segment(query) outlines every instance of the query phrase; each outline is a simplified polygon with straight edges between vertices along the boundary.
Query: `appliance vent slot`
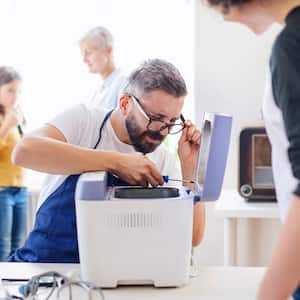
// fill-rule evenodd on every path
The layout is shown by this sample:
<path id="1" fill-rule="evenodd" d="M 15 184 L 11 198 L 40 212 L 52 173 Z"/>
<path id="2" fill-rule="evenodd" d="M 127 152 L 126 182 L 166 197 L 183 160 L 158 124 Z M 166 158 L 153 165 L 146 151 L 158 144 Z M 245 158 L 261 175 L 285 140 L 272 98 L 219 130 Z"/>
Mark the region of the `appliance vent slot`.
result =
<path id="1" fill-rule="evenodd" d="M 111 228 L 125 228 L 123 229 L 140 228 L 142 229 L 147 228 L 157 228 L 161 227 L 162 223 L 162 220 L 160 215 L 152 213 L 148 213 L 138 212 L 137 213 L 131 212 L 133 213 L 116 214 L 112 214 L 108 216 L 106 216 L 106 222 L 105 220 L 106 226 L 107 226 Z"/>

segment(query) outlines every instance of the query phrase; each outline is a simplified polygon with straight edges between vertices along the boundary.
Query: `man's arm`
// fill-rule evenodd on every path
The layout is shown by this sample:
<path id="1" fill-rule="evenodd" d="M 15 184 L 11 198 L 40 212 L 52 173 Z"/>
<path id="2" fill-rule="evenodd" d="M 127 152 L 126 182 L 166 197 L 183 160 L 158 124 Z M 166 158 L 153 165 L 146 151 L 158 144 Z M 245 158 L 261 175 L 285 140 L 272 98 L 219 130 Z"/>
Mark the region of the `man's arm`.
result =
<path id="1" fill-rule="evenodd" d="M 50 125 L 47 125 L 27 135 L 19 142 L 14 150 L 12 158 L 14 163 L 21 166 L 42 172 L 53 174 L 78 174 L 85 171 L 108 170 L 108 166 L 112 153 L 98 153 L 89 149 L 82 148 L 74 145 L 68 144 L 63 134 L 56 128 Z"/>
<path id="2" fill-rule="evenodd" d="M 190 121 L 186 121 L 185 124 L 186 127 L 183 131 L 180 139 L 178 143 L 178 153 L 180 160 L 181 164 L 182 178 L 187 179 L 193 180 L 195 178 L 196 168 L 196 164 L 199 150 L 200 140 L 200 130 L 193 125 Z M 194 207 L 194 212 L 193 235 L 193 245 L 194 247 L 200 244 L 202 240 L 204 235 L 205 225 L 205 207 L 203 203 L 197 203 Z M 194 185 L 188 184 L 184 184 L 191 189 L 194 189 Z"/>
<path id="3" fill-rule="evenodd" d="M 127 154 L 110 151 L 104 151 L 89 149 L 73 145 L 67 143 L 64 135 L 55 127 L 50 125 L 46 125 L 30 134 L 24 136 L 24 138 L 19 142 L 14 150 L 12 159 L 15 164 L 38 171 L 53 174 L 78 174 L 91 171 L 108 171 L 119 176 L 123 179 L 131 184 L 151 185 L 156 186 L 163 183 L 163 180 L 155 165 L 145 156 L 136 154 Z"/>
<path id="4" fill-rule="evenodd" d="M 203 203 L 196 203 L 198 204 L 194 205 L 194 214 L 193 233 L 193 239 L 192 243 L 193 247 L 195 247 L 199 245 L 203 239 L 205 227 L 205 207 Z"/>
<path id="5" fill-rule="evenodd" d="M 287 219 L 281 231 L 277 245 L 269 266 L 261 284 L 258 296 L 258 300 L 284 300 L 288 299 L 300 282 L 300 207 L 300 197 L 295 196 L 291 205 Z"/>

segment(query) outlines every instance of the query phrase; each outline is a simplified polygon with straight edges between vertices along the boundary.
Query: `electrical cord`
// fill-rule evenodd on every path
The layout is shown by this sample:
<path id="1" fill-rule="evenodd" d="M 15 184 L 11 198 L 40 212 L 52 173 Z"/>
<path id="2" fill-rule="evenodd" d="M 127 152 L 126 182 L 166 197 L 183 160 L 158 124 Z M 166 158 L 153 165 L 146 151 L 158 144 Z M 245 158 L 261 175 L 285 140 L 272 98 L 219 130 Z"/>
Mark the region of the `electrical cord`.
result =
<path id="1" fill-rule="evenodd" d="M 61 292 L 67 288 L 69 291 L 69 295 L 68 299 L 73 300 L 73 294 L 72 287 L 79 287 L 83 289 L 87 295 L 87 299 L 90 300 L 95 299 L 92 297 L 94 291 L 100 296 L 99 300 L 105 300 L 104 294 L 101 288 L 90 282 L 83 281 L 79 280 L 73 280 L 71 276 L 66 276 L 60 273 L 54 271 L 50 271 L 34 276 L 29 280 L 27 284 L 19 286 L 19 291 L 22 296 L 17 296 L 9 293 L 3 284 L 2 279 L 0 282 L 0 300 L 10 300 L 14 299 L 27 300 L 35 300 L 40 299 L 49 300 L 57 288 L 56 299 L 61 300 Z M 50 292 L 43 298 L 40 293 L 43 288 L 50 288 Z"/>

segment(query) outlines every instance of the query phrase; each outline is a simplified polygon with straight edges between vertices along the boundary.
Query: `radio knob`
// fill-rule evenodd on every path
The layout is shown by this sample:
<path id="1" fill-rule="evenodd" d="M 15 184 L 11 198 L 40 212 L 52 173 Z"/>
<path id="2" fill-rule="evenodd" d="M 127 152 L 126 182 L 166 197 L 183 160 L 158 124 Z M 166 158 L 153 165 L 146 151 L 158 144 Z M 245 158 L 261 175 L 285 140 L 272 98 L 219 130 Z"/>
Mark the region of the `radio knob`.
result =
<path id="1" fill-rule="evenodd" d="M 244 186 L 243 184 L 240 188 L 240 192 L 243 197 L 250 197 L 253 193 L 253 189 L 250 185 L 246 184 Z"/>

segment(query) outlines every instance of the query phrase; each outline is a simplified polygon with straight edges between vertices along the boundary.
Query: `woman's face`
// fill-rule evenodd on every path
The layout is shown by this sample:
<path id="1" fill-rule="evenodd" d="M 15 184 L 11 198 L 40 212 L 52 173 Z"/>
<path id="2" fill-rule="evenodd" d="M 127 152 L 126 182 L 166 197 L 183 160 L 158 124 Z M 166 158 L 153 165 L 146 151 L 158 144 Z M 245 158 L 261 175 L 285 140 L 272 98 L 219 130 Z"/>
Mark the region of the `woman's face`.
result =
<path id="1" fill-rule="evenodd" d="M 20 86 L 21 82 L 19 80 L 15 80 L 1 86 L 0 87 L 0 104 L 1 104 L 6 108 L 8 109 L 13 108 L 16 106 L 17 100 L 18 95 L 20 91 Z"/>
<path id="2" fill-rule="evenodd" d="M 212 7 L 222 14 L 224 20 L 230 22 L 234 22 L 242 24 L 246 26 L 253 32 L 258 35 L 264 33 L 275 21 L 268 15 L 267 11 L 267 7 L 263 6 L 259 1 L 254 1 L 239 5 L 233 5 L 230 7 L 228 12 L 224 13 L 220 6 L 214 6 Z"/>

